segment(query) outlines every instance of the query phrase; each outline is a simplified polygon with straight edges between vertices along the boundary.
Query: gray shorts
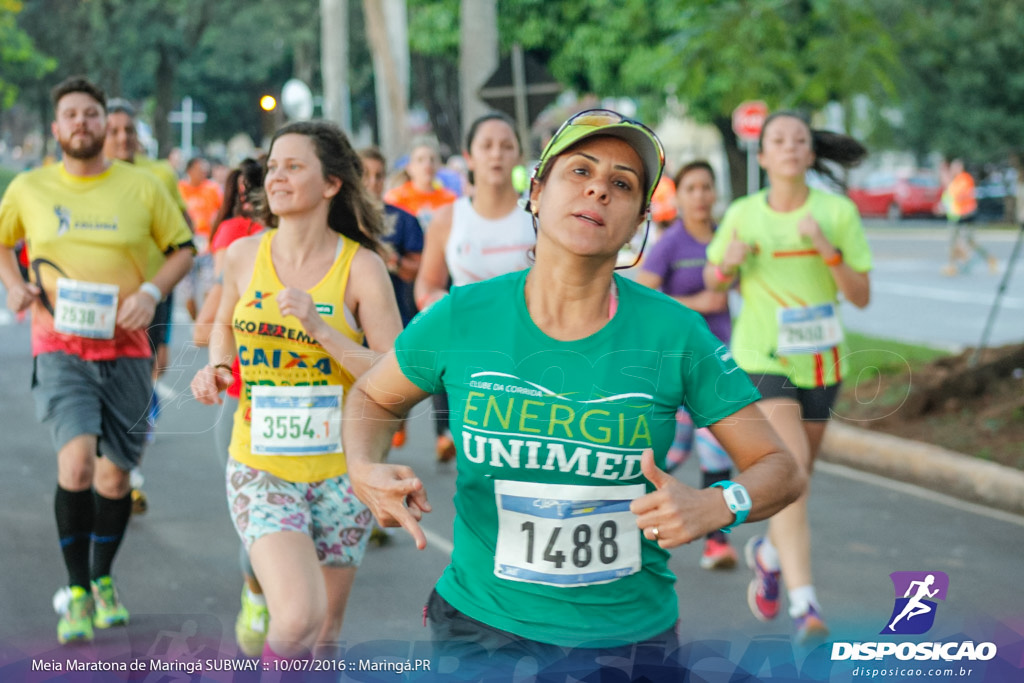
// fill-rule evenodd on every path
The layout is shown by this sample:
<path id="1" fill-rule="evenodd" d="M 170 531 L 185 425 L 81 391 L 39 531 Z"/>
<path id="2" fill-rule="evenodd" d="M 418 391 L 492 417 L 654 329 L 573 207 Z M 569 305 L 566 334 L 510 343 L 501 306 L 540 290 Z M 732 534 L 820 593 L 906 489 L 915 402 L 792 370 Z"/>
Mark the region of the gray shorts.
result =
<path id="1" fill-rule="evenodd" d="M 124 358 L 108 361 L 84 361 L 78 357 L 60 352 L 41 354 L 34 358 L 32 388 L 38 419 L 49 428 L 53 445 L 57 452 L 76 436 L 90 434 L 98 436 L 98 455 L 103 455 L 120 468 L 126 471 L 139 464 L 146 437 L 148 409 L 152 394 L 152 358 Z"/>

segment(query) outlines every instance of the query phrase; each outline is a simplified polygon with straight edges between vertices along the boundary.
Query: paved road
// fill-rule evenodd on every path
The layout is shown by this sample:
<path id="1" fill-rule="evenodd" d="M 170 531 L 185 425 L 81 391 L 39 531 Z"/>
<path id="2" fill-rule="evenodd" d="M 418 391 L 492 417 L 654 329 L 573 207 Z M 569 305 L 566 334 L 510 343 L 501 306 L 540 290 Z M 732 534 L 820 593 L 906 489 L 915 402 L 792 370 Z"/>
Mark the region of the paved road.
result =
<path id="1" fill-rule="evenodd" d="M 955 349 L 979 344 L 997 291 L 1005 273 L 1018 232 L 987 229 L 977 230 L 977 241 L 999 259 L 999 272 L 993 275 L 983 263 L 975 264 L 970 273 L 953 277 L 944 276 L 939 271 L 949 257 L 949 232 L 944 223 L 933 221 L 903 221 L 897 224 L 868 222 L 868 236 L 873 252 L 875 267 L 872 273 L 872 302 L 862 311 L 846 305 L 843 310 L 844 321 L 850 329 L 876 336 Z M 1018 261 L 1014 267 L 991 331 L 990 346 L 1024 342 L 1024 265 Z"/>
<path id="2" fill-rule="evenodd" d="M 164 383 L 179 396 L 165 410 L 156 442 L 144 463 L 151 512 L 134 520 L 114 570 L 125 602 L 133 613 L 130 627 L 99 633 L 92 647 L 58 648 L 50 602 L 53 591 L 65 581 L 52 519 L 55 461 L 45 432 L 35 421 L 28 388 L 31 371 L 27 326 L 0 326 L 0 466 L 2 470 L 3 532 L 0 565 L 0 680 L 66 680 L 29 669 L 50 662 L 143 662 L 164 654 L 178 662 L 205 662 L 208 669 L 191 680 L 232 680 L 232 674 L 208 671 L 214 665 L 236 667 L 233 628 L 240 585 L 235 556 L 238 544 L 224 502 L 222 471 L 209 434 L 218 413 L 187 398 L 187 383 L 203 355 L 181 343 L 188 330 L 178 330 L 174 352 L 175 366 Z M 951 587 L 928 639 L 994 640 L 1009 657 L 1020 659 L 1024 600 L 1020 586 L 1024 518 L 993 512 L 838 467 L 823 465 L 816 476 L 811 504 L 817 584 L 836 640 L 875 640 L 893 606 L 893 590 L 888 574 L 900 570 L 936 570 L 948 573 Z M 399 535 L 390 547 L 370 549 L 356 582 L 343 633 L 347 656 L 358 658 L 390 656 L 389 661 L 410 662 L 428 652 L 427 631 L 422 625 L 421 608 L 450 551 L 453 475 L 432 464 L 429 416 L 421 409 L 411 423 L 410 443 L 393 458 L 413 465 L 423 478 L 436 511 L 426 520 L 429 548 L 417 552 L 409 539 Z M 752 619 L 745 604 L 746 570 L 712 574 L 697 568 L 698 547 L 676 549 L 672 559 L 682 611 L 681 631 L 705 680 L 725 680 L 741 661 L 762 680 L 792 680 L 794 660 L 812 680 L 850 680 L 850 663 L 838 664 L 829 675 L 827 647 L 806 655 L 792 649 L 788 619 L 764 625 Z M 395 674 L 352 673 L 351 680 L 401 680 Z M 739 545 L 765 526 L 743 526 L 732 535 Z M 161 681 L 181 676 L 143 670 L 134 680 Z M 678 476 L 691 483 L 699 479 L 695 463 L 686 463 Z"/>

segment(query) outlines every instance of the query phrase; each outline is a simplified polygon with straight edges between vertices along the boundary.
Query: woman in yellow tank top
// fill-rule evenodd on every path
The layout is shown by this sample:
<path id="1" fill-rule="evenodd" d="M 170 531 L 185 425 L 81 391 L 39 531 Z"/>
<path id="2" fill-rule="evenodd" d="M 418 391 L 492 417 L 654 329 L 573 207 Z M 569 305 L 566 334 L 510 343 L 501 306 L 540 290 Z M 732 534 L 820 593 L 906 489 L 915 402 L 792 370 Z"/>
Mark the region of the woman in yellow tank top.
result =
<path id="1" fill-rule="evenodd" d="M 248 548 L 255 573 L 263 588 L 270 617 L 263 660 L 307 657 L 316 648 L 330 648 L 338 639 L 348 596 L 369 535 L 372 516 L 351 492 L 340 434 L 344 393 L 379 355 L 389 350 L 402 326 L 385 265 L 376 252 L 383 221 L 362 186 L 360 161 L 341 129 L 326 122 L 302 122 L 282 127 L 272 140 L 264 186 L 269 213 L 266 224 L 275 229 L 234 242 L 226 252 L 222 296 L 210 340 L 210 363 L 193 378 L 192 390 L 198 401 L 214 405 L 231 380 L 231 362 L 239 358 L 243 387 L 234 421 L 227 472 L 228 501 L 235 527 Z"/>

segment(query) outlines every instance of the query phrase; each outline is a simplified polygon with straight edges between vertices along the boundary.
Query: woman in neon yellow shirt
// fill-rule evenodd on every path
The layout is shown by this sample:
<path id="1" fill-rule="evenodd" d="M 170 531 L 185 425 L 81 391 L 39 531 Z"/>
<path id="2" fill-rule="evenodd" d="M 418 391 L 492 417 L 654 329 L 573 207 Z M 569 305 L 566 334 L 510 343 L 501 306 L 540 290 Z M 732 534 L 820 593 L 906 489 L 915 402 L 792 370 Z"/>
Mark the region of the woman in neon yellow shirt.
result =
<path id="1" fill-rule="evenodd" d="M 809 477 L 845 370 L 838 295 L 859 308 L 869 304 L 871 257 L 856 208 L 848 198 L 808 187 L 806 175 L 811 168 L 835 180 L 823 161 L 828 160 L 852 166 L 867 153 L 863 146 L 848 136 L 812 130 L 799 113 L 778 111 L 767 119 L 761 134 L 759 161 L 769 177 L 769 189 L 737 200 L 730 206 L 708 250 L 704 276 L 708 288 L 724 291 L 738 278 L 743 305 L 733 330 L 731 349 L 737 364 L 749 374 L 763 396 L 762 409 Z M 785 579 L 798 642 L 810 642 L 828 635 L 811 577 L 807 491 L 799 500 L 771 518 L 768 537 L 754 537 L 747 546 L 747 560 L 756 573 L 748 591 L 748 602 L 756 618 L 765 621 L 776 618 L 779 610 L 779 577 Z"/>

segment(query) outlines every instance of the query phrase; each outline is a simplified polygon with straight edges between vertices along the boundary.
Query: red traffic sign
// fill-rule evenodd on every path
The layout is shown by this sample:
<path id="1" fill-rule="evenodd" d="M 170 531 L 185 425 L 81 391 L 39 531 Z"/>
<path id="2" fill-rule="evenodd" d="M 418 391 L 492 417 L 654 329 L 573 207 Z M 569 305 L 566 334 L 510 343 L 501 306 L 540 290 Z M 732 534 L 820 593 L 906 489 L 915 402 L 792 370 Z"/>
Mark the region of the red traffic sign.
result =
<path id="1" fill-rule="evenodd" d="M 735 133 L 741 140 L 750 141 L 755 141 L 759 138 L 763 124 L 768 114 L 768 107 L 764 101 L 748 101 L 741 103 L 732 113 L 732 127 Z"/>

